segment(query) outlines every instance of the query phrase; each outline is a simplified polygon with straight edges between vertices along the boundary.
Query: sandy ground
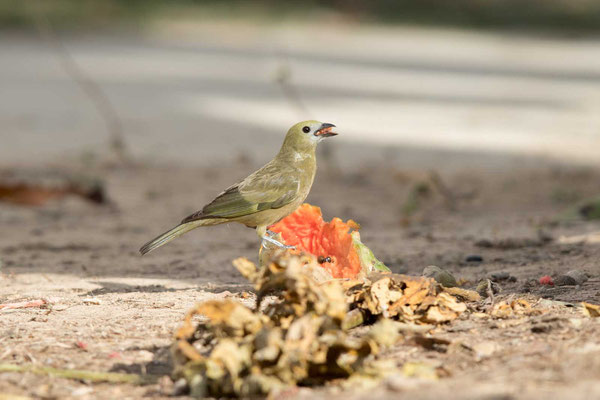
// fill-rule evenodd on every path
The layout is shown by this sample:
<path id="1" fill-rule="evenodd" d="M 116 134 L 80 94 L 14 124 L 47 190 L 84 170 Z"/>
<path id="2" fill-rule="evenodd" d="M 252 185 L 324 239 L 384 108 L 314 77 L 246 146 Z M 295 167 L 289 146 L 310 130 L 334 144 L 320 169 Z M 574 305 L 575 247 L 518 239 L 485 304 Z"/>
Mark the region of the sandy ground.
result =
<path id="1" fill-rule="evenodd" d="M 136 252 L 141 244 L 202 205 L 223 188 L 258 165 L 242 160 L 232 165 L 216 168 L 145 165 L 130 167 L 87 166 L 88 171 L 104 178 L 112 205 L 94 206 L 74 197 L 37 208 L 29 208 L 0 204 L 1 240 L 0 303 L 44 299 L 51 303 L 48 307 L 0 311 L 0 362 L 31 363 L 57 367 L 140 373 L 162 376 L 159 383 L 145 386 L 94 384 L 15 373 L 1 373 L 0 392 L 47 398 L 162 398 L 172 392 L 168 347 L 174 330 L 194 303 L 211 298 L 240 298 L 242 292 L 251 290 L 230 263 L 238 255 L 256 259 L 258 242 L 254 232 L 238 224 L 200 229 L 143 258 Z M 442 179 L 456 198 L 455 210 L 448 207 L 446 199 L 434 189 L 421 198 L 413 213 L 407 216 L 406 203 L 411 191 L 426 179 L 426 171 L 365 166 L 355 173 L 321 169 L 308 201 L 321 206 L 326 217 L 352 218 L 361 223 L 362 239 L 393 271 L 419 275 L 424 267 L 432 264 L 445 268 L 472 285 L 492 272 L 505 271 L 518 278 L 515 283 L 501 283 L 502 295 L 516 294 L 574 303 L 584 300 L 600 304 L 599 247 L 593 244 L 559 244 L 557 238 L 600 230 L 598 222 L 552 223 L 556 216 L 583 198 L 596 194 L 600 170 L 556 165 L 534 169 L 511 168 L 503 172 L 487 173 L 465 170 L 442 174 Z M 448 373 L 438 382 L 415 380 L 388 381 L 377 388 L 380 396 L 422 398 L 526 398 L 590 398 L 600 395 L 598 320 L 584 319 L 576 309 L 514 320 L 460 320 L 436 330 L 436 336 L 484 347 L 472 353 L 420 349 L 407 345 L 396 346 L 388 352 L 399 362 L 418 359 L 436 363 Z M 543 287 L 534 282 L 542 275 L 556 275 L 572 269 L 586 270 L 593 277 L 582 286 Z M 302 389 L 289 396 L 363 397 L 366 393 Z M 516 244 L 507 248 L 477 246 L 479 240 L 513 239 Z M 483 262 L 466 262 L 468 255 L 481 255 Z M 68 171 L 82 168 L 75 164 L 63 164 Z M 546 243 L 539 242 L 540 235 L 555 239 Z"/>

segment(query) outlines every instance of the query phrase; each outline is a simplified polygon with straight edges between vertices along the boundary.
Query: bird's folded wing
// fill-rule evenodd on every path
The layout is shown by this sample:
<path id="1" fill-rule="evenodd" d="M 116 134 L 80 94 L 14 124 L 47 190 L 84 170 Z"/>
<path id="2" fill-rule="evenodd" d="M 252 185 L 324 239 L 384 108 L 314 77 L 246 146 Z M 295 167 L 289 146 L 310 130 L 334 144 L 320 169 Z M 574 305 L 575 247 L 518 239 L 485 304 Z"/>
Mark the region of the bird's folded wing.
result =
<path id="1" fill-rule="evenodd" d="M 263 210 L 281 208 L 294 200 L 299 190 L 299 180 L 291 175 L 266 167 L 251 175 L 242 182 L 227 189 L 200 211 L 193 214 L 184 219 L 182 224 L 200 219 L 213 218 L 236 218 L 249 215 Z"/>

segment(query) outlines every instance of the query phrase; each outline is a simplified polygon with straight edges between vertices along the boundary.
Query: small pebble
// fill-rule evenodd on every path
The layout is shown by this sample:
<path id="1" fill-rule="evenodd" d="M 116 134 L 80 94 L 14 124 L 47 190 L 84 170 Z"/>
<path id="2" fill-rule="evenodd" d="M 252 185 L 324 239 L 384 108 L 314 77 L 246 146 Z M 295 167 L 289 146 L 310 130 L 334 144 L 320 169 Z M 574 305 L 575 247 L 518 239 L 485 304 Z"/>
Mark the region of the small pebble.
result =
<path id="1" fill-rule="evenodd" d="M 536 286 L 538 282 L 534 279 L 530 279 L 525 281 L 520 285 L 519 290 L 524 293 L 530 293 L 532 289 L 532 288 Z"/>
<path id="2" fill-rule="evenodd" d="M 493 247 L 493 243 L 490 240 L 486 239 L 481 239 L 474 244 L 479 247 L 489 248 Z"/>
<path id="3" fill-rule="evenodd" d="M 570 276 L 566 275 L 561 275 L 554 280 L 554 284 L 557 286 L 574 286 L 578 285 L 578 284 L 577 280 Z"/>
<path id="4" fill-rule="evenodd" d="M 483 262 L 483 257 L 479 255 L 468 255 L 465 260 L 467 262 Z"/>
<path id="5" fill-rule="evenodd" d="M 552 330 L 552 326 L 549 324 L 537 324 L 533 326 L 532 325 L 531 332 L 534 333 L 547 333 L 551 331 Z"/>
<path id="6" fill-rule="evenodd" d="M 455 278 L 451 273 L 436 266 L 428 266 L 424 268 L 422 275 L 428 277 L 432 278 L 445 287 L 454 287 L 458 286 L 457 282 Z"/>
<path id="7" fill-rule="evenodd" d="M 94 297 L 88 297 L 81 300 L 84 304 L 93 305 L 100 305 L 101 303 L 101 302 L 98 298 Z"/>
<path id="8" fill-rule="evenodd" d="M 74 389 L 71 393 L 71 395 L 75 397 L 86 396 L 92 393 L 94 389 L 91 387 L 81 387 Z"/>
<path id="9" fill-rule="evenodd" d="M 575 280 L 577 285 L 580 285 L 584 283 L 589 279 L 588 275 L 584 272 L 580 270 L 569 270 L 565 275 L 565 276 L 569 276 Z"/>
<path id="10" fill-rule="evenodd" d="M 491 286 L 492 294 L 496 294 L 500 292 L 501 290 L 500 286 L 497 284 L 488 279 L 484 279 L 477 284 L 476 290 L 480 295 L 483 299 L 488 297 L 488 286 Z"/>
<path id="11" fill-rule="evenodd" d="M 502 271 L 500 272 L 495 272 L 490 275 L 490 279 L 493 281 L 496 281 L 507 280 L 510 278 L 510 274 L 508 272 Z"/>
<path id="12" fill-rule="evenodd" d="M 172 395 L 175 396 L 180 396 L 189 393 L 189 387 L 186 380 L 183 378 L 179 378 L 174 384 L 172 388 Z"/>

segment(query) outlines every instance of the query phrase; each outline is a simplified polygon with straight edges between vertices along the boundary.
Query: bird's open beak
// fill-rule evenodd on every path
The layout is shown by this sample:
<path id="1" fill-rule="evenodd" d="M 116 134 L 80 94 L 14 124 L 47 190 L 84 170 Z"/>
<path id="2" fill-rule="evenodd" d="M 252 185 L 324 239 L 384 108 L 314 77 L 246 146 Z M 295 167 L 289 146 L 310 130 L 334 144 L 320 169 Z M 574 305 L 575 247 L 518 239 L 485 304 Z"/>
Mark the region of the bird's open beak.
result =
<path id="1" fill-rule="evenodd" d="M 314 134 L 316 136 L 326 138 L 324 137 L 329 137 L 337 135 L 337 133 L 333 132 L 332 133 L 332 128 L 336 126 L 333 124 L 327 123 L 323 123 L 320 127 Z"/>

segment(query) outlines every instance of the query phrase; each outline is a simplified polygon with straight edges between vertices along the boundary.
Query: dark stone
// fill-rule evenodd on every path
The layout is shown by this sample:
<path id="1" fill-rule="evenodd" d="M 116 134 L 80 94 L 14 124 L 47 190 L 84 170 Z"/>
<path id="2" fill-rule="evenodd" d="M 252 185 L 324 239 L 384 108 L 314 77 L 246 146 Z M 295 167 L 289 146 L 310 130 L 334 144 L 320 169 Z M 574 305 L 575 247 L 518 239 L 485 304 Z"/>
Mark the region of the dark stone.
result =
<path id="1" fill-rule="evenodd" d="M 501 291 L 501 287 L 496 283 L 495 283 L 488 279 L 484 279 L 477 284 L 476 290 L 480 295 L 483 299 L 484 298 L 488 297 L 489 293 L 488 292 L 491 287 L 492 294 L 496 294 L 500 292 Z"/>
<path id="2" fill-rule="evenodd" d="M 465 259 L 466 262 L 483 262 L 483 257 L 479 255 L 468 255 Z"/>
<path id="3" fill-rule="evenodd" d="M 578 285 L 578 284 L 577 280 L 570 276 L 566 275 L 561 275 L 554 280 L 555 285 L 558 286 L 574 286 Z"/>
<path id="4" fill-rule="evenodd" d="M 588 275 L 584 272 L 580 270 L 571 270 L 564 274 L 564 275 L 572 278 L 576 281 L 578 285 L 580 285 L 584 283 L 589 279 Z"/>
<path id="5" fill-rule="evenodd" d="M 509 273 L 504 271 L 499 271 L 501 272 L 495 272 L 490 275 L 490 279 L 492 279 L 492 281 L 496 281 L 507 280 L 510 278 L 510 274 Z"/>
<path id="6" fill-rule="evenodd" d="M 424 268 L 422 275 L 428 277 L 432 278 L 445 287 L 454 287 L 458 286 L 457 282 L 455 278 L 451 273 L 436 266 L 429 266 Z"/>
<path id="7" fill-rule="evenodd" d="M 475 243 L 476 246 L 485 248 L 489 248 L 493 247 L 493 243 L 490 240 L 486 239 L 481 239 Z"/>
<path id="8" fill-rule="evenodd" d="M 534 325 L 531 329 L 532 333 L 546 333 L 551 331 L 552 330 L 552 326 L 549 324 L 536 324 L 538 325 Z"/>

